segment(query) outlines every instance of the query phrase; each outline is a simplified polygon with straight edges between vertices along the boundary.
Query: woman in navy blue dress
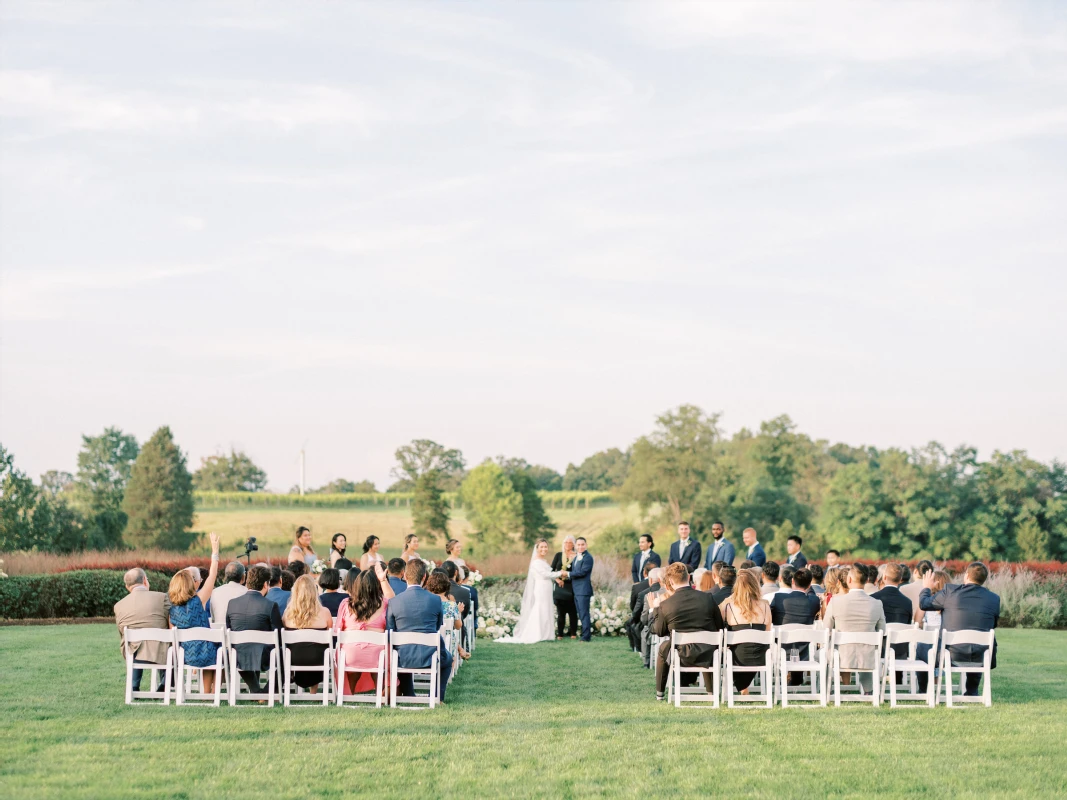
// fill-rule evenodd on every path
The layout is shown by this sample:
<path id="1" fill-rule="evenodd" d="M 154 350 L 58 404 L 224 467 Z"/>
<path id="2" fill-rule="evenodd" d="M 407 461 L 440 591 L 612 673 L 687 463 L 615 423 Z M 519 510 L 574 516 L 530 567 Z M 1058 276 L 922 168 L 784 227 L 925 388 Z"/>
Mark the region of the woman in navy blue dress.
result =
<path id="1" fill-rule="evenodd" d="M 210 539 L 212 547 L 211 566 L 207 578 L 198 592 L 195 578 L 187 568 L 179 572 L 171 579 L 168 596 L 171 603 L 170 614 L 170 624 L 172 628 L 185 629 L 202 627 L 210 629 L 210 618 L 205 608 L 209 600 L 217 577 L 219 557 L 219 537 L 211 532 Z M 218 643 L 197 640 L 182 643 L 185 665 L 197 667 L 214 667 L 216 663 Z M 203 692 L 210 694 L 214 692 L 215 669 L 204 669 L 202 679 Z"/>

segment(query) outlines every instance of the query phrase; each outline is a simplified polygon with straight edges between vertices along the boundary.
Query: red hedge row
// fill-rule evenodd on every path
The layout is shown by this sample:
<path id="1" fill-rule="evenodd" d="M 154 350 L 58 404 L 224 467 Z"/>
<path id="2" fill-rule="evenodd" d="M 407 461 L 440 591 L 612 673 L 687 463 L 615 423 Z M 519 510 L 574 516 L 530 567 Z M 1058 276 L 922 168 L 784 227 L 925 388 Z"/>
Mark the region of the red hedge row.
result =
<path id="1" fill-rule="evenodd" d="M 187 567 L 195 566 L 206 572 L 211 566 L 211 556 L 199 556 L 187 555 L 164 559 L 109 558 L 81 563 L 75 566 L 61 568 L 57 572 L 64 572 L 94 570 L 123 571 L 136 567 L 151 571 L 172 575 Z M 253 554 L 250 564 L 262 563 L 267 560 L 273 565 L 284 566 L 288 561 L 283 557 L 276 557 L 268 559 L 258 558 Z M 219 571 L 221 573 L 227 563 L 235 559 L 221 559 Z M 241 557 L 240 562 L 246 563 Z"/>
<path id="2" fill-rule="evenodd" d="M 1013 562 L 984 562 L 992 574 L 1002 570 L 1010 570 L 1013 574 L 1021 570 L 1026 570 L 1039 575 L 1067 575 L 1067 563 L 1056 561 L 1041 562 L 1037 561 Z M 942 561 L 930 559 L 937 568 L 943 569 L 950 573 L 962 573 L 972 561 L 954 560 Z M 843 557 L 842 562 L 847 563 L 879 564 L 893 560 L 889 558 L 880 560 L 862 559 L 848 559 Z M 901 562 L 914 569 L 919 562 L 918 558 Z M 825 568 L 826 564 L 825 560 L 817 560 L 811 563 L 816 563 Z"/>

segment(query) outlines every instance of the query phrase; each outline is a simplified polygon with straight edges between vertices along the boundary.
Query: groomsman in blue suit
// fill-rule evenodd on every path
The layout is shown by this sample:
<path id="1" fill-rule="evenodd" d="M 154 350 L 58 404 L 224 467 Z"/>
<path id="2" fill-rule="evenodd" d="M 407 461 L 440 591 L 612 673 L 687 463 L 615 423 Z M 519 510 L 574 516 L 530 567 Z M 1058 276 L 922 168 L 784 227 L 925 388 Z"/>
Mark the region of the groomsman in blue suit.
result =
<path id="1" fill-rule="evenodd" d="M 644 571 L 645 562 L 651 562 L 657 567 L 661 566 L 661 560 L 659 555 L 653 551 L 654 544 L 652 536 L 648 534 L 642 534 L 639 538 L 639 552 L 634 555 L 632 563 L 632 581 L 634 584 L 641 582 Z"/>
<path id="2" fill-rule="evenodd" d="M 762 567 L 766 561 L 766 555 L 761 545 L 758 541 L 757 533 L 755 529 L 750 527 L 743 530 L 743 541 L 747 549 L 746 559 L 752 561 L 758 567 Z"/>
<path id="3" fill-rule="evenodd" d="M 709 546 L 706 557 L 705 568 L 710 570 L 715 562 L 722 562 L 732 566 L 735 556 L 735 546 L 723 537 L 725 529 L 722 522 L 713 522 L 711 528 L 713 541 Z"/>
<path id="4" fill-rule="evenodd" d="M 700 542 L 690 538 L 690 526 L 688 522 L 683 520 L 678 526 L 679 539 L 670 546 L 668 565 L 678 562 L 684 563 L 690 575 L 701 565 L 701 547 Z"/>
<path id="5" fill-rule="evenodd" d="M 587 540 L 583 537 L 578 537 L 575 542 L 576 556 L 572 562 L 570 570 L 562 576 L 570 578 L 581 627 L 580 640 L 588 643 L 591 639 L 591 630 L 590 607 L 593 592 L 591 582 L 591 574 L 593 567 L 593 556 L 587 552 Z"/>

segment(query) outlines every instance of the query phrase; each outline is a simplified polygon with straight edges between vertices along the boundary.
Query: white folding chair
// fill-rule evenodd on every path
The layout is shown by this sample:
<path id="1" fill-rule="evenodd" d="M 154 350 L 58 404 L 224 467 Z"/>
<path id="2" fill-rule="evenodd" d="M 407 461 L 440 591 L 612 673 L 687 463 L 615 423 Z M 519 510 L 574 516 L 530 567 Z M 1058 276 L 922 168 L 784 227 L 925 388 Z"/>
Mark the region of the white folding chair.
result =
<path id="1" fill-rule="evenodd" d="M 275 698 L 275 687 L 279 672 L 277 631 L 237 631 L 227 630 L 227 636 L 231 678 L 229 682 L 229 705 L 236 706 L 240 700 L 267 701 L 267 707 L 273 707 Z M 241 688 L 243 684 L 238 667 L 238 657 L 236 646 L 242 644 L 261 644 L 270 648 L 269 655 L 268 668 L 265 673 L 268 687 L 266 692 L 242 692 Z"/>
<path id="2" fill-rule="evenodd" d="M 476 616 L 473 610 L 464 621 L 464 625 L 467 632 L 467 652 L 473 654 L 476 644 L 476 628 L 475 626 Z"/>
<path id="3" fill-rule="evenodd" d="M 863 632 L 845 632 L 834 629 L 831 642 L 833 653 L 833 673 L 835 697 L 835 706 L 840 706 L 842 701 L 870 702 L 876 707 L 880 705 L 881 671 L 881 648 L 883 637 L 883 631 Z M 842 670 L 839 646 L 852 644 L 874 646 L 874 668 L 862 668 L 848 667 L 843 670 L 852 673 L 868 672 L 872 674 L 872 695 L 869 697 L 863 693 L 842 695 L 841 686 L 841 676 Z"/>
<path id="4" fill-rule="evenodd" d="M 174 648 L 175 641 L 173 629 L 160 628 L 137 628 L 125 627 L 124 632 L 124 651 L 126 655 L 126 671 L 125 704 L 132 705 L 136 699 L 150 700 L 155 699 L 162 699 L 164 705 L 170 705 L 170 689 L 173 684 L 175 659 Z M 135 660 L 131 646 L 142 642 L 159 642 L 167 644 L 165 663 L 159 664 Z M 144 690 L 133 691 L 133 669 L 151 670 L 149 677 L 151 687 L 156 687 L 156 672 L 163 671 L 165 680 L 164 691 Z M 145 678 L 142 674 L 142 685 Z"/>
<path id="5" fill-rule="evenodd" d="M 389 696 L 387 685 L 388 674 L 386 666 L 388 662 L 387 655 L 389 648 L 389 632 L 346 630 L 338 634 L 337 648 L 336 691 L 337 705 L 341 706 L 346 701 L 361 703 L 374 703 L 376 708 L 380 708 Z M 349 669 L 346 664 L 346 657 L 343 645 L 356 643 L 381 646 L 378 658 L 378 665 L 376 669 Z M 374 695 L 345 693 L 345 674 L 350 671 L 373 672 L 376 676 L 376 690 Z"/>
<path id="6" fill-rule="evenodd" d="M 452 681 L 458 671 L 460 659 L 458 655 L 458 644 L 460 640 L 459 636 L 460 632 L 453 627 L 449 627 L 444 623 L 439 630 L 439 634 L 442 638 L 448 651 L 453 654 L 451 669 L 448 678 L 448 684 Z"/>
<path id="7" fill-rule="evenodd" d="M 725 640 L 726 650 L 725 657 L 726 673 L 725 678 L 728 708 L 733 708 L 736 702 L 765 703 L 768 708 L 773 707 L 774 701 L 773 675 L 774 665 L 774 631 L 760 630 L 740 630 L 738 631 L 725 631 Z M 733 653 L 729 646 L 747 643 L 766 644 L 768 648 L 762 665 L 750 666 L 734 665 Z M 733 675 L 737 672 L 747 672 L 754 673 L 760 678 L 761 692 L 744 695 L 734 692 Z"/>
<path id="8" fill-rule="evenodd" d="M 827 704 L 827 647 L 829 643 L 830 632 L 824 629 L 818 630 L 810 626 L 799 625 L 789 630 L 780 630 L 778 636 L 778 666 L 779 694 L 783 708 L 787 708 L 790 701 L 816 702 L 824 708 Z M 797 687 L 797 692 L 789 692 L 788 676 L 790 672 L 807 673 L 810 677 L 810 692 L 804 692 L 802 687 Z M 799 650 L 801 645 L 808 645 L 808 658 L 804 660 L 790 661 L 791 653 L 794 648 Z"/>
<path id="9" fill-rule="evenodd" d="M 668 663 L 668 702 L 673 694 L 674 705 L 680 709 L 682 701 L 695 702 L 710 702 L 713 708 L 719 708 L 721 693 L 720 679 L 721 673 L 722 631 L 709 631 L 681 632 L 673 631 L 671 637 L 671 645 Z M 711 667 L 689 666 L 681 666 L 678 646 L 689 644 L 702 644 L 716 646 Z M 683 673 L 697 673 L 703 682 L 703 686 L 681 687 L 681 677 Z M 708 693 L 707 689 L 709 678 L 711 682 L 712 691 Z"/>
<path id="10" fill-rule="evenodd" d="M 961 631 L 942 631 L 941 636 L 941 653 L 940 666 L 941 672 L 937 682 L 936 702 L 940 702 L 942 683 L 946 686 L 946 707 L 953 708 L 955 703 L 981 703 L 987 707 L 991 707 L 991 665 L 994 642 L 994 631 L 961 630 Z M 949 647 L 960 645 L 987 645 L 981 664 L 953 665 Z M 968 696 L 964 695 L 965 675 L 978 673 L 983 676 L 983 688 L 981 696 Z M 959 695 L 954 695 L 952 681 L 953 673 L 959 674 L 960 684 Z"/>
<path id="11" fill-rule="evenodd" d="M 439 660 L 440 633 L 428 633 L 400 632 L 390 631 L 389 644 L 391 655 L 391 675 L 395 678 L 401 674 L 410 674 L 414 677 L 419 675 L 427 677 L 429 684 L 429 694 L 404 697 L 398 697 L 398 689 L 394 687 L 391 692 L 391 707 L 396 707 L 398 702 L 416 704 L 427 703 L 432 710 L 438 702 Z M 422 668 L 400 668 L 399 663 L 399 656 L 397 648 L 403 645 L 422 645 L 434 648 L 430 665 Z"/>
<path id="12" fill-rule="evenodd" d="M 886 640 L 886 655 L 883 684 L 883 696 L 889 695 L 890 708 L 896 708 L 898 701 L 922 701 L 929 707 L 934 707 L 936 702 L 935 683 L 936 646 L 938 635 L 938 631 L 923 631 L 913 627 L 906 626 L 887 631 Z M 927 691 L 922 693 L 917 692 L 917 677 L 918 673 L 927 673 Z M 893 645 L 909 645 L 909 654 L 907 658 L 899 658 L 893 649 Z M 918 644 L 930 645 L 927 660 L 919 660 L 916 655 Z M 904 673 L 908 691 L 899 692 L 896 677 L 897 672 Z M 903 707 L 922 707 L 918 705 L 909 705 Z"/>
<path id="13" fill-rule="evenodd" d="M 321 696 L 309 693 L 297 692 L 295 699 L 298 703 L 308 701 L 328 706 L 330 702 L 331 677 L 330 672 L 333 656 L 333 630 L 301 629 L 299 630 L 282 630 L 283 666 L 283 705 L 289 707 L 294 699 L 292 691 L 292 678 L 294 672 L 313 672 L 321 674 Z M 291 645 L 301 643 L 326 644 L 322 665 L 308 666 L 292 665 Z"/>
<path id="14" fill-rule="evenodd" d="M 181 705 L 191 701 L 212 701 L 212 705 L 218 707 L 221 703 L 221 688 L 226 667 L 225 640 L 225 633 L 223 629 L 198 627 L 186 629 L 174 629 L 177 647 L 176 704 Z M 204 641 L 218 644 L 215 667 L 198 667 L 186 665 L 184 650 L 182 643 L 192 641 Z M 203 669 L 215 669 L 215 689 L 213 695 L 203 694 L 203 680 L 202 673 Z M 199 675 L 199 691 L 195 696 L 192 692 L 191 678 L 195 674 Z"/>

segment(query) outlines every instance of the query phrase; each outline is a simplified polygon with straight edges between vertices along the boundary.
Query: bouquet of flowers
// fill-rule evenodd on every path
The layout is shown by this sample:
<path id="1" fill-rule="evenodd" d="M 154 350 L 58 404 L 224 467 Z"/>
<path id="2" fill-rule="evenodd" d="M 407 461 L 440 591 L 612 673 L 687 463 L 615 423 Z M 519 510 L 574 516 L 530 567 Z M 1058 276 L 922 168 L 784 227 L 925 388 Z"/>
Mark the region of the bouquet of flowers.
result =
<path id="1" fill-rule="evenodd" d="M 317 559 L 311 566 L 311 574 L 321 574 L 325 569 L 329 568 L 329 562 L 325 561 L 321 559 Z"/>
<path id="2" fill-rule="evenodd" d="M 421 559 L 425 566 L 428 572 L 432 572 L 438 565 L 432 560 L 428 559 Z"/>
<path id="3" fill-rule="evenodd" d="M 469 583 L 473 585 L 478 583 L 482 581 L 483 577 L 479 570 L 470 570 L 469 577 Z"/>

